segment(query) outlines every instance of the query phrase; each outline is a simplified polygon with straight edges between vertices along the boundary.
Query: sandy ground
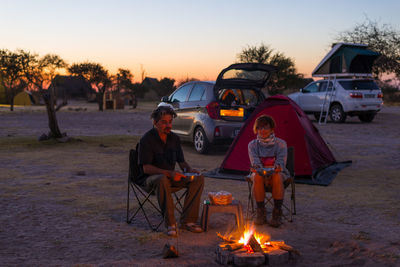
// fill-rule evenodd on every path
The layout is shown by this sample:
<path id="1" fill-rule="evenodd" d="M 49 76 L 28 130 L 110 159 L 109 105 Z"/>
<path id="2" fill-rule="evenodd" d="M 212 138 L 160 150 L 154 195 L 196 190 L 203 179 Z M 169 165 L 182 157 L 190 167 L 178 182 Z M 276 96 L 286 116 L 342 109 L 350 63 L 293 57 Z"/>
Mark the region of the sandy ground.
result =
<path id="1" fill-rule="evenodd" d="M 128 158 L 128 150 L 135 146 L 139 136 L 150 127 L 149 112 L 155 103 L 141 103 L 136 110 L 97 112 L 95 106 L 76 102 L 71 104 L 57 114 L 61 130 L 76 138 L 73 142 L 63 144 L 49 141 L 39 143 L 36 138 L 48 129 L 44 107 L 18 108 L 12 113 L 0 106 L 0 259 L 0 266 L 216 266 L 214 250 L 219 242 L 215 232 L 225 232 L 234 225 L 233 215 L 212 215 L 208 232 L 200 234 L 181 231 L 178 239 L 170 239 L 162 232 L 150 232 L 143 218 L 129 225 L 125 223 Z M 296 184 L 297 213 L 292 223 L 286 222 L 280 229 L 273 229 L 267 226 L 258 227 L 258 231 L 270 234 L 273 240 L 283 240 L 300 251 L 303 256 L 287 265 L 304 266 L 400 266 L 400 170 L 400 107 L 385 107 L 371 124 L 360 123 L 356 117 L 343 124 L 316 125 L 338 160 L 353 160 L 353 165 L 341 171 L 331 185 L 327 187 Z M 190 144 L 183 144 L 186 159 L 196 168 L 206 170 L 216 168 L 222 161 L 228 148 L 222 147 L 214 149 L 210 155 L 197 155 Z M 247 186 L 246 182 L 206 178 L 203 200 L 209 191 L 228 190 L 247 207 Z M 179 247 L 180 257 L 175 259 L 162 259 L 162 248 L 168 242 Z"/>

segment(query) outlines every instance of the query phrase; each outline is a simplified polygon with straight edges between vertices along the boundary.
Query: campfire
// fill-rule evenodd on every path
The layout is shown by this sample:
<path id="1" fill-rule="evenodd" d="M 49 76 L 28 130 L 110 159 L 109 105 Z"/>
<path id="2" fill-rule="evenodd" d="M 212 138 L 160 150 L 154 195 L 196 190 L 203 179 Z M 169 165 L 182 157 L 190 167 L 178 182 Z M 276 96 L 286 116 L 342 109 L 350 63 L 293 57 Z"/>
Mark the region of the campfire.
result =
<path id="1" fill-rule="evenodd" d="M 297 255 L 301 255 L 298 251 L 281 240 L 271 240 L 270 235 L 263 233 L 257 232 L 254 225 L 247 225 L 241 233 L 237 234 L 224 235 L 217 233 L 218 237 L 222 240 L 217 249 L 217 262 L 226 265 L 232 263 L 239 266 L 248 265 L 246 266 L 268 264 L 270 265 L 286 263 L 291 258 L 293 258 Z"/>

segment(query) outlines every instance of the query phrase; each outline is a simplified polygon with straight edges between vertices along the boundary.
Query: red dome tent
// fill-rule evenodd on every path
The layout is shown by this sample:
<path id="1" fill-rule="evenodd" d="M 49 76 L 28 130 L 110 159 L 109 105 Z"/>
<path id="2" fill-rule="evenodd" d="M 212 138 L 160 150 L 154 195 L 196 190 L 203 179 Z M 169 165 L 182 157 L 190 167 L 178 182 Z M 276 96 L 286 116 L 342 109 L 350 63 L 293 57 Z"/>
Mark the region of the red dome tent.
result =
<path id="1" fill-rule="evenodd" d="M 219 169 L 204 174 L 210 177 L 221 178 L 228 178 L 239 179 L 233 175 L 244 174 L 248 174 L 250 166 L 248 154 L 248 143 L 257 137 L 253 131 L 253 126 L 257 117 L 264 114 L 273 117 L 276 123 L 275 132 L 276 136 L 286 141 L 288 146 L 293 146 L 295 153 L 295 167 L 296 181 L 313 184 L 328 185 L 336 175 L 338 170 L 346 166 L 340 167 L 335 158 L 320 135 L 317 129 L 297 104 L 286 96 L 279 95 L 270 97 L 260 104 L 248 119 L 231 145 Z"/>

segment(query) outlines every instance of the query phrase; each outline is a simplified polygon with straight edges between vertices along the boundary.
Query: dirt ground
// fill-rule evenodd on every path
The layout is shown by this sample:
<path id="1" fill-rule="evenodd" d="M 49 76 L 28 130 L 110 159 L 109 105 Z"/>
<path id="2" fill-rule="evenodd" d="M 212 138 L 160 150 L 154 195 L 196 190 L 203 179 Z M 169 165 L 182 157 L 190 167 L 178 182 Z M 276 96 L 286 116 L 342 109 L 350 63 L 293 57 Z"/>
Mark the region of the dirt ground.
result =
<path id="1" fill-rule="evenodd" d="M 74 102 L 57 113 L 61 130 L 76 139 L 67 143 L 57 143 L 53 141 L 38 142 L 37 138 L 47 130 L 47 118 L 43 107 L 17 108 L 14 113 L 0 106 L 0 261 L 2 266 L 217 266 L 214 252 L 219 240 L 215 232 L 225 232 L 234 226 L 234 217 L 228 214 L 212 215 L 207 233 L 197 234 L 181 231 L 178 239 L 168 238 L 164 232 L 150 232 L 143 217 L 131 224 L 126 223 L 126 207 L 128 156 L 129 149 L 133 148 L 141 135 L 150 127 L 149 112 L 155 103 L 140 103 L 138 109 L 132 110 L 98 112 L 96 105 Z M 273 240 L 283 240 L 301 252 L 301 257 L 287 265 L 300 266 L 400 266 L 400 107 L 384 107 L 372 123 L 363 124 L 356 118 L 350 118 L 343 124 L 330 123 L 320 126 L 313 121 L 338 160 L 353 160 L 352 166 L 341 171 L 330 186 L 325 187 L 296 184 L 297 213 L 292 223 L 286 222 L 279 230 L 267 226 L 257 227 L 258 231 L 269 234 Z M 227 152 L 227 147 L 218 147 L 212 150 L 210 155 L 197 155 L 190 144 L 184 143 L 184 151 L 187 161 L 199 170 L 209 170 L 219 166 Z M 246 182 L 207 178 L 202 199 L 207 199 L 207 191 L 227 190 L 246 207 L 248 190 Z M 168 242 L 177 246 L 181 257 L 174 259 L 162 259 L 162 248 Z"/>

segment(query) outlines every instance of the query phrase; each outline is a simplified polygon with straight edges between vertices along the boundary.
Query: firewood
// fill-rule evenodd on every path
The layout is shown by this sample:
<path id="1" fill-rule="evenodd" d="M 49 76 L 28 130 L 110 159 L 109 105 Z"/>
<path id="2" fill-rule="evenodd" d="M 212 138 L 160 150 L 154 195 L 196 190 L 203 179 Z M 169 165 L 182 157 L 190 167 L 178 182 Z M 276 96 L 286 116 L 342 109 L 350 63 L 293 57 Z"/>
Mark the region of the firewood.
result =
<path id="1" fill-rule="evenodd" d="M 279 248 L 283 250 L 285 250 L 291 252 L 300 256 L 300 252 L 292 247 L 292 246 L 285 244 L 279 244 Z"/>
<path id="2" fill-rule="evenodd" d="M 228 238 L 224 236 L 219 233 L 217 233 L 217 236 L 224 241 L 228 243 L 237 243 L 237 241 L 233 239 Z"/>
<path id="3" fill-rule="evenodd" d="M 243 244 L 239 243 L 230 243 L 232 244 L 228 244 L 226 247 L 229 251 L 233 251 L 239 249 L 243 247 Z"/>
<path id="4" fill-rule="evenodd" d="M 263 251 L 260 245 L 254 236 L 253 234 L 250 239 L 248 243 L 254 252 L 263 252 Z"/>

